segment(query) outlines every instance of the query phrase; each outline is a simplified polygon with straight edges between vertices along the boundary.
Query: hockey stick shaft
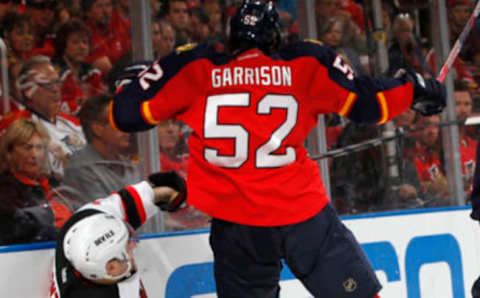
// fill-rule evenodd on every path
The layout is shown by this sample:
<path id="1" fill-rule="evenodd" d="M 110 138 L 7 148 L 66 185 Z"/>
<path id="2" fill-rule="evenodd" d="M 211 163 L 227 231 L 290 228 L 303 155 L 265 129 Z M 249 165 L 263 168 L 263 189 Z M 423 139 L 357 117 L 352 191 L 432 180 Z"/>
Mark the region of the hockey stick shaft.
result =
<path id="1" fill-rule="evenodd" d="M 475 20 L 480 13 L 480 1 L 478 1 L 469 19 L 455 43 L 451 50 L 438 75 L 437 80 L 442 83 L 443 83 L 447 74 L 451 68 L 453 63 L 457 57 L 461 50 L 468 37 L 471 30 L 475 24 Z"/>
<path id="2" fill-rule="evenodd" d="M 437 126 L 441 127 L 453 125 L 463 125 L 467 126 L 480 124 L 480 116 L 473 116 L 463 120 L 457 120 L 445 122 L 442 122 L 438 124 L 432 124 L 424 126 L 418 128 L 395 133 L 368 140 L 329 151 L 325 153 L 309 157 L 313 160 L 319 160 L 327 158 L 334 158 L 347 155 L 374 147 L 379 146 L 386 142 L 391 141 L 397 138 L 401 137 L 410 132 L 419 131 L 431 126 Z"/>

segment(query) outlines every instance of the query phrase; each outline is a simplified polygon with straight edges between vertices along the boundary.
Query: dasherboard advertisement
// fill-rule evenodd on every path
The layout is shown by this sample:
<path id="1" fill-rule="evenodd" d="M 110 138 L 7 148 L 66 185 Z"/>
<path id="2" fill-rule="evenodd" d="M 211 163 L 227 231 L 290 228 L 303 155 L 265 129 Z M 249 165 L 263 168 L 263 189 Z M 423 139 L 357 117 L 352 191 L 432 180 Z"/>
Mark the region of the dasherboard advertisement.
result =
<path id="1" fill-rule="evenodd" d="M 418 210 L 347 217 L 342 218 L 346 226 L 351 229 L 361 244 L 383 286 L 380 296 L 391 298 L 471 298 L 470 291 L 471 286 L 480 273 L 480 225 L 469 218 L 470 208 L 443 208 L 445 209 Z M 143 235 L 136 251 L 137 262 L 149 297 L 182 298 L 216 298 L 213 274 L 213 259 L 208 240 L 208 230 L 187 232 L 150 235 Z M 3 276 L 0 280 L 0 297 L 20 297 L 43 298 L 48 296 L 48 288 L 51 277 L 51 269 L 53 253 L 53 242 L 44 244 L 9 246 L 0 247 L 0 264 Z M 312 297 L 285 265 L 281 273 L 281 298 L 303 298 Z M 350 281 L 340 281 L 350 288 L 356 285 Z"/>

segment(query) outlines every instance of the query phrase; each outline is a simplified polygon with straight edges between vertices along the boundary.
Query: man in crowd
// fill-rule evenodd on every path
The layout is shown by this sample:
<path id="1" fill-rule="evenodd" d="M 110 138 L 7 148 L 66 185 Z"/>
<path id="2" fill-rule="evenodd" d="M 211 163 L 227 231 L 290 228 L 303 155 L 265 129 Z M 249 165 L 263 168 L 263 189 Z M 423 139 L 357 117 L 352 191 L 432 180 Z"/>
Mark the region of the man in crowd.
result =
<path id="1" fill-rule="evenodd" d="M 34 47 L 32 53 L 34 55 L 45 55 L 53 59 L 54 53 L 53 40 L 54 36 L 53 32 L 54 26 L 57 1 L 55 0 L 26 0 L 26 12 L 31 18 L 34 25 L 33 27 L 34 31 Z"/>
<path id="2" fill-rule="evenodd" d="M 116 95 L 111 107 L 112 125 L 124 131 L 140 131 L 149 129 L 166 119 L 183 120 L 193 131 L 189 140 L 190 156 L 188 170 L 189 203 L 212 217 L 210 241 L 214 256 L 214 269 L 218 297 L 279 297 L 279 281 L 283 258 L 295 275 L 315 297 L 356 298 L 376 298 L 381 286 L 353 234 L 341 223 L 327 196 L 317 164 L 308 158 L 302 143 L 314 125 L 319 114 L 337 113 L 357 122 L 383 123 L 412 107 L 427 115 L 441 112 L 445 105 L 445 87 L 433 79 L 424 79 L 416 74 L 406 73 L 399 79 L 356 77 L 350 67 L 330 49 L 317 42 L 303 41 L 279 49 L 281 41 L 279 18 L 272 2 L 245 1 L 230 22 L 229 54 L 217 53 L 213 45 L 187 46 L 177 48 L 176 52 L 156 62 L 136 80 L 124 86 Z"/>
<path id="3" fill-rule="evenodd" d="M 125 133 L 114 129 L 108 122 L 108 104 L 112 98 L 105 95 L 100 95 L 89 99 L 82 108 L 79 115 L 80 122 L 87 141 L 87 145 L 71 157 L 65 169 L 64 183 L 73 188 L 81 200 L 79 203 L 84 204 L 95 198 L 105 197 L 115 190 L 120 188 L 125 185 L 136 183 L 140 181 L 140 174 L 136 164 L 131 159 L 132 151 L 132 134 Z"/>
<path id="4" fill-rule="evenodd" d="M 466 126 L 459 126 L 459 145 L 461 161 L 461 166 L 465 193 L 468 198 L 471 193 L 473 185 L 473 177 L 476 163 L 475 154 L 477 146 L 477 141 L 473 139 L 469 132 L 469 128 Z M 454 95 L 456 111 L 456 119 L 464 121 L 472 115 L 473 103 L 471 94 L 469 89 L 463 81 L 456 81 L 455 86 Z"/>
<path id="5" fill-rule="evenodd" d="M 82 7 L 85 13 L 85 22 L 91 31 L 91 53 L 86 62 L 88 62 L 101 71 L 104 76 L 106 76 L 116 61 L 122 56 L 126 54 L 130 49 L 126 46 L 130 43 L 124 39 L 130 39 L 130 35 L 123 32 L 115 32 L 115 31 L 111 24 L 113 9 L 111 0 L 82 0 Z"/>
<path id="6" fill-rule="evenodd" d="M 184 44 L 191 42 L 190 32 L 189 34 L 190 26 L 190 16 L 188 12 L 187 0 L 167 0 L 164 7 L 165 19 L 171 23 L 175 30 L 176 40 L 176 46 Z"/>

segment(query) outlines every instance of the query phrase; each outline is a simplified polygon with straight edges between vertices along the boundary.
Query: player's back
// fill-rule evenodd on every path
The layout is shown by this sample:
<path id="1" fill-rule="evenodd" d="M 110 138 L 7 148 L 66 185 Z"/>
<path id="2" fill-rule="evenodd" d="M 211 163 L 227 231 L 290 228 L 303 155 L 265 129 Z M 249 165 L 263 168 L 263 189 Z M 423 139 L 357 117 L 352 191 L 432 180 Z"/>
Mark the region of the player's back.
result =
<path id="1" fill-rule="evenodd" d="M 177 117 L 190 125 L 194 132 L 189 141 L 191 156 L 188 172 L 191 204 L 215 217 L 246 224 L 263 225 L 282 225 L 301 221 L 317 213 L 328 202 L 316 163 L 308 159 L 302 143 L 316 122 L 317 114 L 322 110 L 326 112 L 337 111 L 338 91 L 349 94 L 332 83 L 331 92 L 337 92 L 331 99 L 322 101 L 315 89 L 321 84 L 329 84 L 326 73 L 328 69 L 322 66 L 315 57 L 299 55 L 292 50 L 269 57 L 256 48 L 239 54 L 224 64 L 208 59 L 199 61 L 195 69 L 202 68 L 198 73 L 206 73 L 196 85 L 205 87 L 204 92 L 199 91 L 186 113 L 181 114 Z"/>
<path id="2" fill-rule="evenodd" d="M 193 132 L 189 140 L 190 156 L 188 170 L 189 203 L 213 217 L 245 224 L 268 226 L 286 225 L 302 221 L 314 215 L 324 207 L 328 201 L 317 164 L 307 158 L 307 154 L 302 145 L 305 138 L 316 122 L 318 114 L 334 112 L 361 122 L 384 122 L 411 103 L 403 99 L 411 93 L 411 86 L 395 80 L 377 80 L 366 78 L 354 78 L 351 68 L 332 50 L 311 42 L 298 42 L 269 57 L 255 48 L 240 53 L 232 57 L 215 52 L 213 47 L 188 45 L 155 63 L 117 95 L 112 107 L 113 123 L 125 131 L 136 131 L 148 129 L 164 120 L 173 118 L 184 121 L 192 128 Z"/>

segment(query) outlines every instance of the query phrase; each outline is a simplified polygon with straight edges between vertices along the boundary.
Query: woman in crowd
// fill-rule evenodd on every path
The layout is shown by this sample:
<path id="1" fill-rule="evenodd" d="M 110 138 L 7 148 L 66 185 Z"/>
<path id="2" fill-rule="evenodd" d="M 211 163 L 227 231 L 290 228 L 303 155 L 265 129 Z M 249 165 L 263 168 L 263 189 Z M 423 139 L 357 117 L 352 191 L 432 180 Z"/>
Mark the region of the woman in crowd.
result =
<path id="1" fill-rule="evenodd" d="M 331 17 L 326 20 L 319 28 L 319 34 L 320 40 L 333 49 L 347 61 L 357 75 L 361 75 L 366 73 L 365 69 L 362 65 L 359 56 L 356 51 L 348 47 L 342 46 L 342 40 L 344 35 L 345 29 L 344 23 L 340 19 L 335 17 Z"/>
<path id="2" fill-rule="evenodd" d="M 105 90 L 101 77 L 100 71 L 85 61 L 90 52 L 90 32 L 88 28 L 85 24 L 78 20 L 73 20 L 66 23 L 60 27 L 54 42 L 56 57 L 53 61 L 54 65 L 58 69 L 60 78 L 62 82 L 61 92 L 62 96 L 62 103 L 60 108 L 60 112 L 71 114 L 77 114 L 85 100 L 90 97 L 102 94 Z"/>
<path id="3" fill-rule="evenodd" d="M 49 137 L 44 127 L 39 123 L 29 119 L 18 119 L 9 126 L 0 140 L 0 193 L 2 193 L 0 208 L 0 244 L 4 245 L 54 240 L 59 229 L 71 214 L 70 209 L 63 203 L 58 200 L 63 196 L 52 188 L 59 184 L 51 178 L 49 173 L 47 152 L 49 143 Z"/>
<path id="4" fill-rule="evenodd" d="M 8 47 L 8 60 L 9 64 L 20 62 L 27 58 L 32 53 L 34 38 L 32 24 L 30 17 L 26 15 L 12 12 L 5 15 L 2 26 L 2 34 Z"/>
<path id="5" fill-rule="evenodd" d="M 153 45 L 154 59 L 159 59 L 171 52 L 174 48 L 176 40 L 175 35 L 175 31 L 171 24 L 167 20 L 161 19 L 152 23 L 152 37 Z"/>

